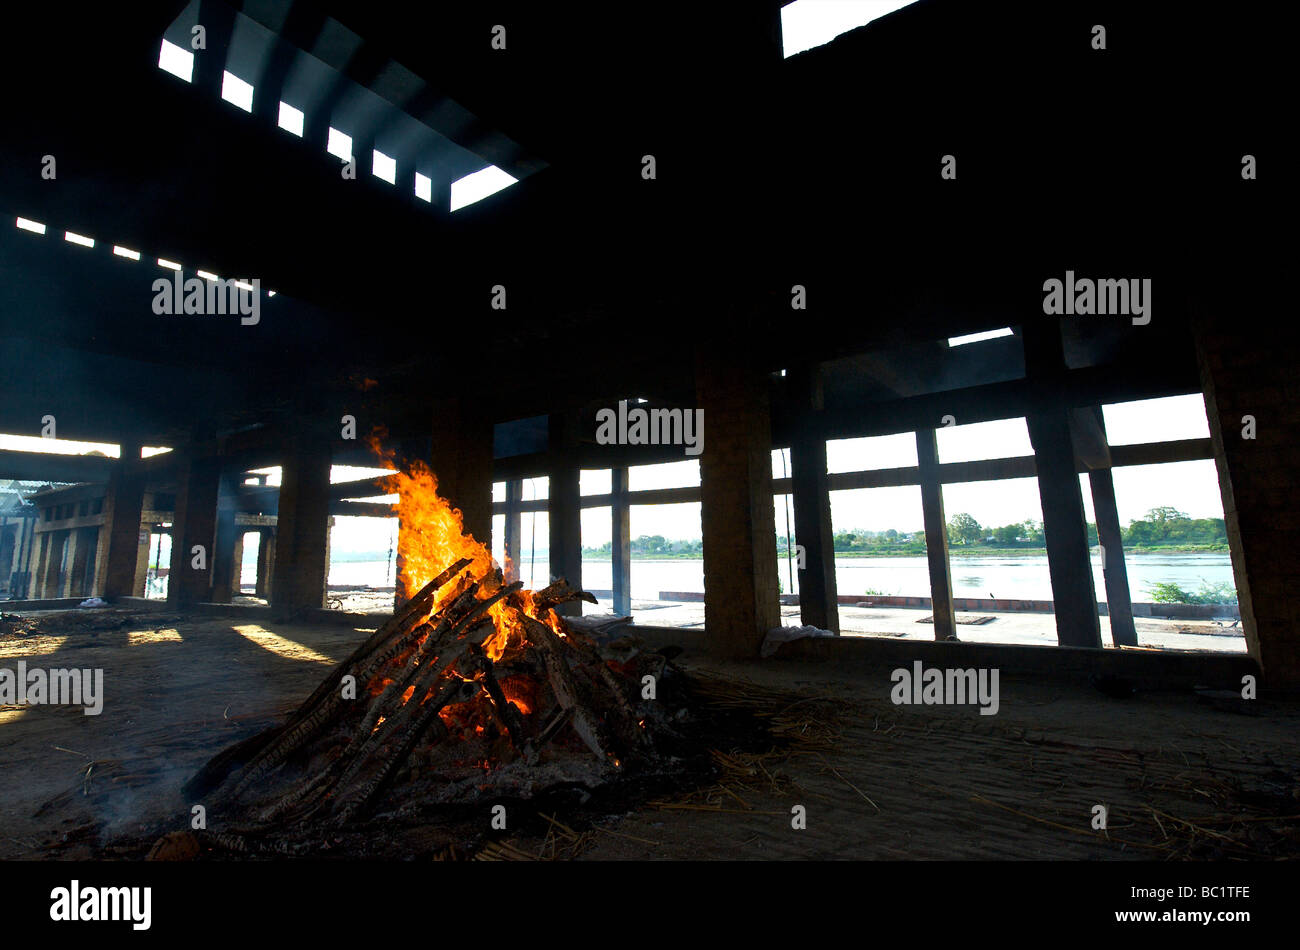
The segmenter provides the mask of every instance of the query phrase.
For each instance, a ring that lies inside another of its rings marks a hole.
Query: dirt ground
[[[572,828],[559,815],[549,834],[507,835],[482,857],[610,859],[1252,858],[1300,856],[1300,707],[1261,699],[1251,706],[1170,692],[1114,699],[1085,684],[1002,678],[998,715],[982,717],[974,706],[898,706],[891,703],[889,671],[847,673],[828,664],[720,663],[684,656],[680,665],[718,686],[725,704],[751,709],[772,726],[777,738],[761,753],[718,749],[721,774],[715,783],[643,804],[627,814]],[[294,707],[369,631],[340,624],[274,624],[114,609],[40,615],[40,632],[0,622],[0,667],[103,668],[105,700],[102,716],[66,706],[0,707],[0,859],[143,855],[112,850],[113,841],[160,822],[187,827],[190,807],[179,788],[213,753],[273,723]],[[1107,809],[1107,829],[1092,828],[1097,805]],[[806,826],[794,827],[799,806]]]

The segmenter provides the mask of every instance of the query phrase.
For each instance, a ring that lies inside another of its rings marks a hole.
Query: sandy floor
[[[688,669],[753,683],[737,695],[777,686],[805,698],[794,744],[757,759],[737,759],[716,788],[691,791],[575,834],[517,841],[522,851],[588,858],[1138,858],[1300,855],[1300,809],[1300,707],[1260,704],[1254,716],[1212,707],[1187,694],[1143,694],[1128,700],[1114,700],[1089,688],[1003,678],[1000,714],[982,718],[973,707],[910,707],[891,704],[888,672],[850,674],[787,662],[724,664],[686,659]],[[100,717],[69,707],[0,707],[0,757],[6,781],[0,791],[0,858],[91,856],[116,836],[161,818],[185,828],[189,807],[177,790],[200,765],[221,748],[270,724],[304,698],[324,674],[365,635],[346,625],[262,624],[125,611],[82,612],[56,620],[46,635],[0,635],[0,666],[103,668],[106,702]],[[1089,822],[1098,803],[1109,808],[1109,833],[1092,832]],[[90,818],[109,829],[100,840],[75,838]],[[807,829],[791,828],[791,808],[806,808]],[[62,805],[37,817],[41,804],[62,794]]]

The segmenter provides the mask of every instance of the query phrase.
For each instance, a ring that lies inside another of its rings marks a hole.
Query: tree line
[[[1127,549],[1174,547],[1219,550],[1227,550],[1226,528],[1222,518],[1195,519],[1175,508],[1165,506],[1150,509],[1143,518],[1134,520],[1122,531],[1122,539]],[[1029,519],[1002,526],[981,525],[970,513],[960,512],[952,516],[946,527],[950,546],[969,549],[1036,549],[1044,546],[1042,521]],[[836,532],[833,537],[834,552],[844,554],[886,553],[902,555],[926,553],[924,530],[902,531],[890,528],[882,531],[856,529]],[[660,535],[642,535],[630,541],[632,557],[687,558],[702,556],[702,539],[672,540]],[[584,556],[599,558],[612,556],[612,543],[606,542],[599,546],[582,548]],[[777,534],[777,551],[782,556],[787,555],[787,540],[783,532]],[[1087,523],[1089,545],[1097,545],[1098,539],[1096,524]]]

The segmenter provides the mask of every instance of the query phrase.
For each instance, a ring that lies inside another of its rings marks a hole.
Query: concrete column
[[[798,427],[791,445],[791,479],[795,529],[794,542],[803,549],[805,564],[799,571],[799,600],[802,624],[839,632],[838,604],[825,439],[817,432],[807,427]],[[821,399],[815,394],[802,393],[800,401],[808,408],[818,408]],[[818,385],[804,373],[795,373],[792,380],[792,385],[804,384],[811,387]]]
[[[65,596],[67,581],[66,562],[71,539],[70,533],[65,529],[47,533],[43,554],[44,561],[43,598],[57,599]]]
[[[937,441],[935,429],[917,430],[916,439],[931,594],[934,635],[936,640],[945,640],[956,635],[947,530],[941,483],[939,479]]]
[[[235,523],[235,511],[232,498],[227,499],[224,495],[219,502],[216,530],[215,545],[212,568],[212,603],[231,603],[234,586],[237,582],[237,566],[235,560],[237,546],[237,531]],[[224,507],[227,502],[233,507]]]
[[[174,605],[190,604],[207,601],[211,596],[220,470],[220,460],[214,457],[204,458],[191,458],[181,463],[172,532],[172,544],[168,588],[168,603]],[[195,546],[203,547],[204,559],[201,567],[195,567]]]
[[[1070,411],[1065,407],[1061,388],[1065,365],[1059,322],[1026,322],[1023,331],[1027,376],[1041,381],[1048,396],[1025,416],[1034,450],[1059,643],[1065,646],[1102,647],[1090,555]]]
[[[520,567],[522,524],[522,514],[519,506],[522,499],[523,480],[516,479],[506,481],[506,504],[504,519],[505,580],[512,583],[520,578]]]
[[[581,511],[580,474],[578,467],[569,461],[577,442],[576,418],[570,414],[550,416],[550,450],[555,461],[549,476],[548,514],[550,574],[553,580],[563,578],[572,586],[580,588],[582,584],[581,541]],[[556,612],[567,615],[581,615],[581,602],[571,602],[560,606]]]
[[[1288,320],[1268,318],[1270,301],[1262,300],[1267,274],[1253,284],[1243,282],[1224,294],[1221,308],[1199,315],[1194,325],[1197,354],[1219,481],[1242,622],[1249,651],[1261,665],[1264,684],[1271,689],[1300,690],[1300,550],[1294,542],[1300,529],[1300,508],[1295,501],[1295,473],[1300,470],[1300,390],[1294,377],[1300,339]]]
[[[107,599],[137,595],[136,578],[141,555],[141,520],[146,482],[139,471],[140,447],[124,439],[121,448],[122,455],[110,474],[104,501],[104,521],[100,546],[102,561],[97,572],[97,594]],[[148,538],[146,534],[143,553],[147,564]]]
[[[73,529],[69,537],[70,553],[67,562],[69,566],[66,587],[68,597],[85,597],[90,595],[89,587],[86,583],[87,567],[93,564],[95,543],[91,538],[94,529],[79,528]]]
[[[321,441],[292,447],[283,462],[279,501],[271,605],[282,611],[293,611],[305,608],[321,608],[324,604],[324,593],[328,560],[329,494],[331,457],[328,444]]]
[[[766,376],[733,349],[718,345],[699,351],[696,364],[696,383],[699,406],[703,411],[703,452],[701,458],[701,506],[705,584],[705,628],[710,650],[719,656],[756,657],[767,631],[780,625],[775,527],[771,471],[771,422]]]
[[[485,545],[491,544],[492,501],[493,423],[468,399],[449,397],[435,402],[432,416],[431,467],[437,477],[439,494],[462,512],[466,532]]]
[[[244,545],[246,534],[242,528],[237,528],[232,559],[231,587],[230,588],[232,598],[239,595],[241,591],[242,571],[242,566],[244,555]]]
[[[260,598],[269,599],[271,595],[276,546],[276,528],[262,528],[260,531],[257,566],[257,574],[255,584],[255,595]]]
[[[611,550],[613,613],[622,616],[631,616],[631,574],[629,471],[627,466],[613,468],[611,474],[612,501],[611,508]]]
[[[41,599],[45,597],[45,580],[47,567],[50,532],[34,532],[32,540],[33,544],[33,556],[31,560],[31,572],[29,597],[33,599]]]
[[[1113,644],[1118,645],[1138,646],[1123,548],[1122,531],[1118,514],[1111,468],[1091,470],[1088,475],[1098,531],[1098,538],[1102,551],[1108,615]]]
[[[139,531],[136,564],[132,587],[132,596],[145,597],[149,565],[149,559],[151,547],[152,531],[149,526],[141,524]]]
[[[1031,414],[1026,418],[1034,450],[1043,514],[1043,521],[1059,643],[1064,646],[1102,647],[1095,589],[1093,581],[1085,515],[1067,413],[1062,407]]]

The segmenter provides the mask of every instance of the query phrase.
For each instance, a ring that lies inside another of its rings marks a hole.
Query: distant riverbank
[[[1006,547],[949,545],[949,556],[956,558],[1008,557],[1045,557],[1047,552],[1045,546],[1029,547]],[[1159,556],[1173,554],[1229,554],[1228,545],[1191,545],[1187,546],[1124,546],[1125,555],[1144,555]],[[874,551],[834,552],[835,559],[860,559],[914,557],[925,557],[926,550],[922,547]],[[701,560],[701,553],[662,554],[631,553],[632,561]],[[608,563],[612,558],[606,554],[592,554],[584,551],[582,557],[584,561],[603,562]],[[778,558],[784,560],[787,556],[785,551],[778,549]],[[1100,549],[1094,544],[1090,550],[1095,553]],[[546,552],[538,551],[538,557],[542,556]]]
[[[951,563],[954,596],[1001,599],[1051,600],[1053,596],[1047,559],[1043,551],[986,549],[974,557],[954,552]],[[1233,575],[1229,554],[1217,552],[1133,552],[1125,550],[1129,586],[1134,600],[1148,600],[1157,585],[1175,585],[1183,591],[1197,591],[1207,585],[1232,585]],[[928,560],[924,555],[847,556],[836,554],[835,563],[838,590],[841,594],[930,596]],[[701,557],[634,557],[631,570],[632,596],[639,600],[656,601],[660,591],[704,591],[704,571]],[[380,587],[392,584],[391,562],[385,559],[359,563],[333,559],[329,580],[330,584]],[[612,590],[612,564],[609,558],[583,557],[581,583],[586,589]],[[522,557],[518,566],[521,578],[530,589],[545,586],[550,580],[549,556],[539,550],[534,558]],[[777,556],[777,567],[784,591],[797,590],[798,573],[784,556]],[[1096,591],[1106,590],[1099,553],[1095,547],[1090,558]],[[244,580],[247,585],[255,578],[255,561],[245,562]]]

